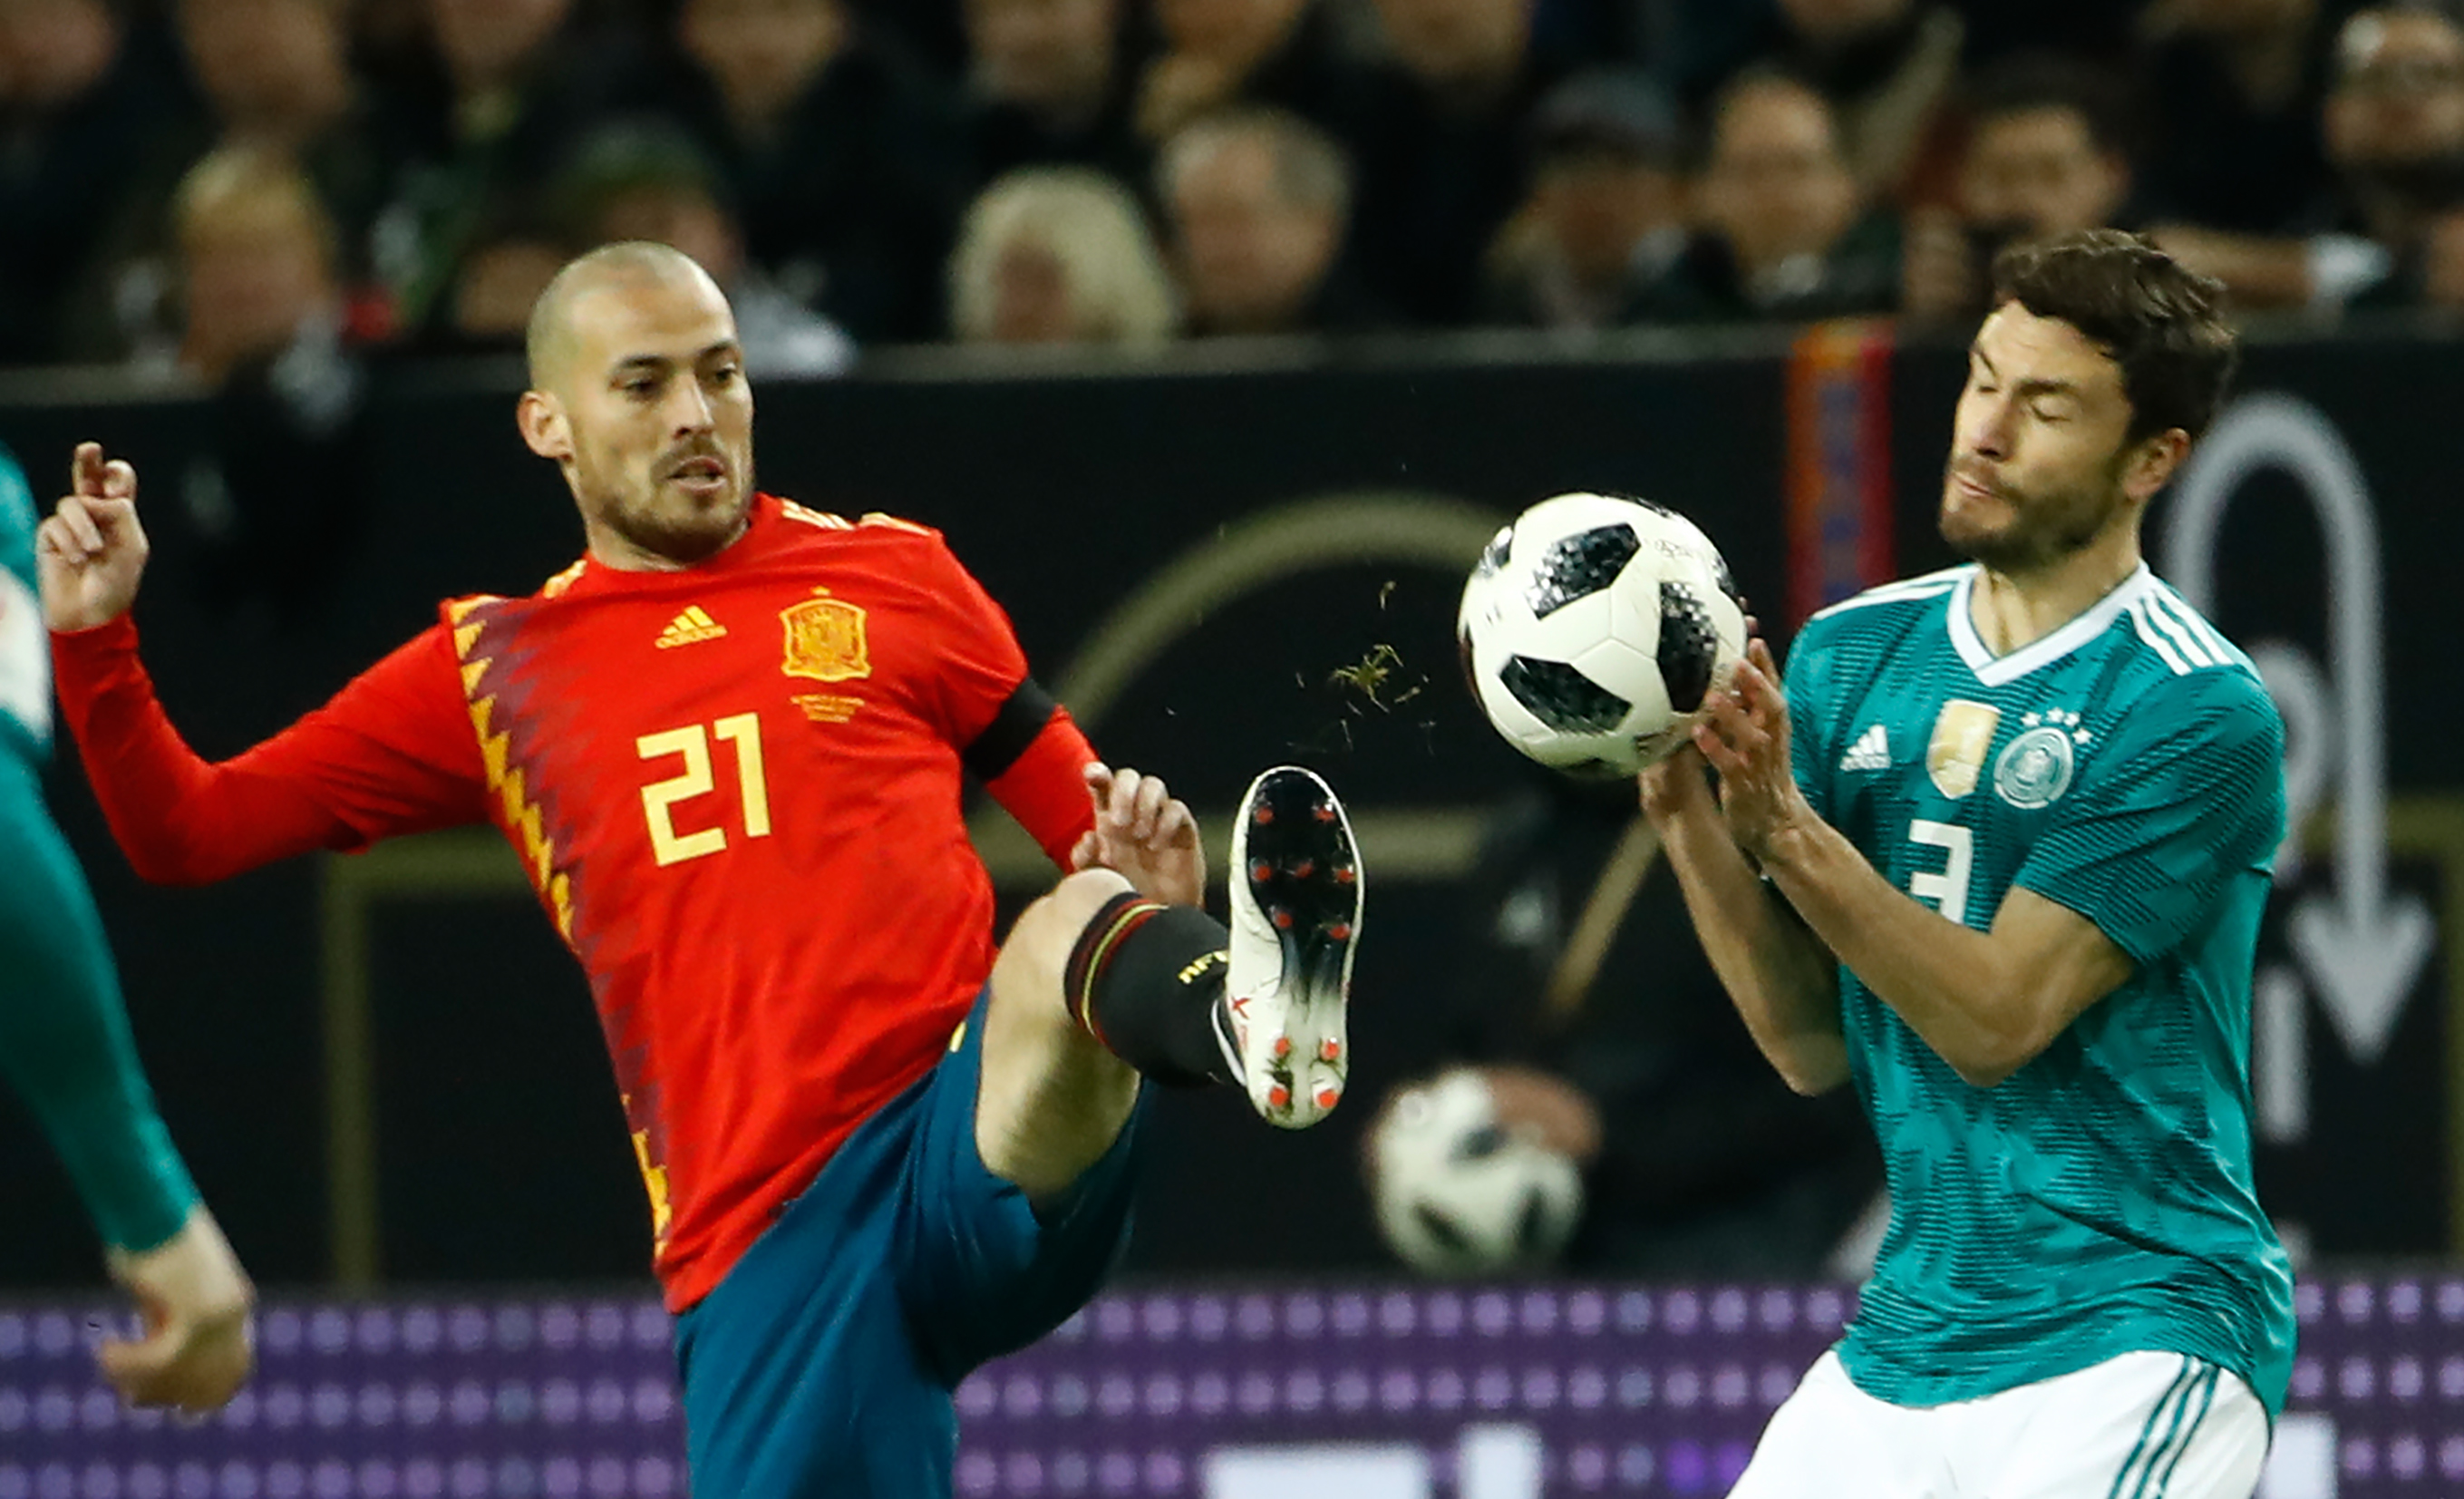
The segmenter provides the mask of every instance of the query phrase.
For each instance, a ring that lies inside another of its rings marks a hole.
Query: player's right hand
[[[176,1234],[164,1245],[139,1254],[114,1249],[108,1258],[112,1275],[135,1294],[144,1318],[145,1335],[139,1340],[106,1339],[97,1354],[101,1372],[128,1403],[138,1406],[169,1406],[196,1416],[211,1412],[229,1401],[253,1371],[253,1350],[251,1318],[254,1290],[210,1214],[200,1203]]]
[[[123,614],[133,603],[150,548],[134,508],[138,481],[132,466],[123,460],[106,460],[99,443],[79,444],[73,459],[71,493],[60,499],[53,516],[42,523],[37,534],[38,583],[47,624],[55,631],[67,632],[93,628]]]

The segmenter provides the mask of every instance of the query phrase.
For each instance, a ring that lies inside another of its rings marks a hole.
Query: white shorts
[[[2251,1499],[2266,1457],[2270,1429],[2262,1404],[2239,1376],[2180,1354],[2145,1352],[2124,1355],[2079,1372],[1970,1400],[1930,1407],[1903,1407],[1874,1398],[1855,1386],[1835,1352],[1824,1354],[1771,1419],[1730,1499]]]

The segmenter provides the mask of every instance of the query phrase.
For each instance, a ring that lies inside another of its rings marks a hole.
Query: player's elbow
[[[1843,1037],[1834,1036],[1807,1038],[1769,1052],[1769,1059],[1787,1087],[1800,1096],[1815,1097],[1828,1092],[1849,1080],[1851,1069]]]
[[[165,845],[148,842],[125,842],[122,847],[133,871],[147,884],[179,888],[194,888],[213,884],[237,871],[220,867],[220,862],[205,856],[204,851],[180,845]]]
[[[2035,1058],[2050,1042],[2050,1036],[2037,1035],[2032,1027],[2003,1031],[1981,1031],[1965,1039],[1960,1045],[1940,1050],[1944,1059],[1963,1081],[1974,1088],[1991,1089],[1998,1086]]]

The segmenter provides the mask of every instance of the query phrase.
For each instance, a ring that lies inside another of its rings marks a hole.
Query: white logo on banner
[[[2382,559],[2372,505],[2360,468],[2334,425],[2312,405],[2278,392],[2235,402],[2198,447],[2170,503],[2164,550],[2172,583],[2202,612],[2214,611],[2217,543],[2225,513],[2247,479],[2272,468],[2296,479],[2319,518],[2326,553],[2330,678],[2305,650],[2282,640],[2257,643],[2250,651],[2287,722],[2288,841],[2278,857],[2279,882],[2299,870],[2299,850],[2292,836],[2321,802],[2331,768],[2336,776],[2335,893],[2305,897],[2290,914],[2289,934],[2299,963],[2347,1052],[2365,1067],[2382,1057],[2433,939],[2431,916],[2418,898],[2387,890]],[[2277,1097],[2260,1104],[2262,1127],[2278,1139],[2306,1133],[2306,1100]],[[2262,1009],[2299,1003],[2299,989],[2263,974],[2256,991]],[[2257,1016],[2260,1033],[2281,1039],[2299,1037],[2298,1016]],[[2276,1087],[2306,1082],[2306,1065],[2277,1057],[2271,1067]]]

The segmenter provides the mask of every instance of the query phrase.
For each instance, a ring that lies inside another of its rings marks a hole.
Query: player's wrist
[[[1753,853],[1766,874],[1802,873],[1811,867],[1819,851],[1822,824],[1803,799],[1795,798],[1772,822]]]
[[[163,1244],[138,1253],[115,1248],[109,1256],[115,1276],[128,1286],[157,1296],[197,1321],[245,1315],[253,1301],[253,1288],[219,1226],[202,1202],[193,1207],[178,1232]]]

